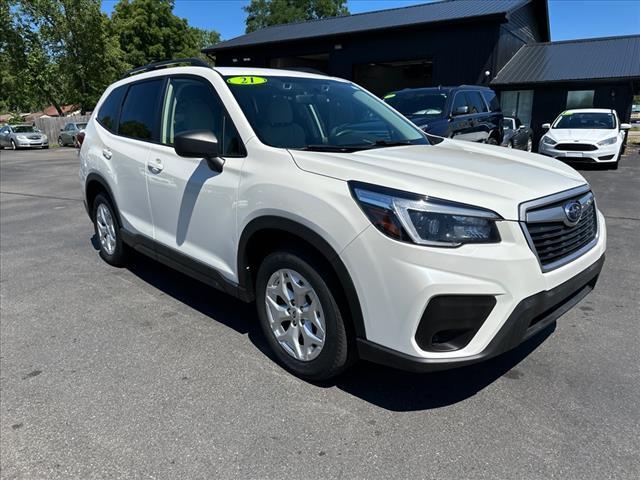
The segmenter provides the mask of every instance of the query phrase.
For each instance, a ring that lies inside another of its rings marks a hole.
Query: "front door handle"
[[[102,154],[105,159],[110,160],[112,157],[112,151],[107,148],[106,148],[102,150]]]
[[[160,159],[155,159],[148,162],[147,167],[150,172],[154,174],[158,174],[162,172],[163,168],[163,165]]]

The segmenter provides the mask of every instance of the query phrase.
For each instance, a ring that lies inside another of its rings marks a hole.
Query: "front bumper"
[[[541,331],[572,308],[594,288],[605,260],[604,254],[600,259],[576,276],[551,290],[540,292],[525,299],[519,303],[490,343],[483,351],[477,354],[464,357],[442,358],[431,358],[417,357],[401,353],[364,339],[357,339],[359,356],[363,359],[405,370],[418,372],[433,371],[455,368],[483,361],[511,350]]]
[[[40,148],[47,147],[50,145],[49,144],[48,140],[44,141],[38,140],[29,140],[23,141],[24,140],[20,140],[16,141],[16,143],[17,148]]]
[[[493,356],[520,343],[553,320],[538,321],[535,329],[528,330],[530,320],[522,311],[522,305],[533,303],[536,318],[540,313],[535,305],[545,305],[544,313],[549,315],[557,310],[557,318],[582,297],[571,293],[582,290],[599,272],[606,247],[606,226],[602,214],[598,212],[598,237],[595,246],[573,261],[543,274],[539,262],[527,243],[519,222],[499,221],[498,226],[502,240],[499,244],[467,245],[451,249],[419,246],[391,240],[373,227],[367,228],[339,254],[351,276],[357,291],[364,321],[365,334],[358,342],[361,357],[394,365],[413,363],[420,369],[443,369],[474,362]],[[495,303],[469,341],[459,348],[439,349],[430,348],[420,341],[419,327],[431,300],[445,296],[473,296],[495,298]],[[583,271],[597,271],[584,281]],[[560,301],[566,309],[553,309]],[[509,342],[496,340],[508,336]],[[572,296],[573,303],[563,301]],[[539,304],[544,296],[551,298]]]
[[[617,161],[620,148],[619,142],[614,144],[600,147],[596,144],[591,144],[597,149],[586,151],[569,151],[556,149],[555,146],[550,145],[540,142],[539,149],[539,153],[548,156],[553,157],[559,160],[571,162],[598,163],[607,163]]]

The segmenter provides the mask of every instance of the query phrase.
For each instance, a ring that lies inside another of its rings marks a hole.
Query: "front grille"
[[[575,143],[560,143],[555,146],[555,150],[570,151],[591,151],[598,150],[596,146],[591,144]]]
[[[597,230],[597,215],[592,193],[588,192],[537,208],[533,208],[527,211],[527,221],[525,227],[528,233],[530,245],[537,255],[543,270],[547,271],[560,266],[583,253],[585,248],[596,238]],[[573,201],[579,201],[583,206],[582,214],[578,222],[572,226],[565,224],[564,206]],[[545,218],[545,216],[549,216],[549,221],[540,220]],[[529,221],[537,217],[537,222]]]
[[[36,135],[31,135],[33,136],[29,136],[28,139],[33,140],[40,140],[40,136]]]

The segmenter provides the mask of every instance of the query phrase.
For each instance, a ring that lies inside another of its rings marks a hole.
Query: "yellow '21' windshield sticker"
[[[226,79],[227,83],[235,85],[255,85],[267,83],[267,79],[263,77],[253,76],[237,76]]]

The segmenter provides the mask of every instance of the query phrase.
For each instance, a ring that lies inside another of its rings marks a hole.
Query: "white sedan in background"
[[[612,169],[617,169],[625,138],[625,131],[631,129],[629,124],[620,124],[617,114],[615,110],[603,109],[576,109],[565,111],[558,116],[552,124],[544,124],[543,128],[547,130],[546,134],[541,138],[539,145],[539,153],[561,160],[586,162],[609,165]]]

